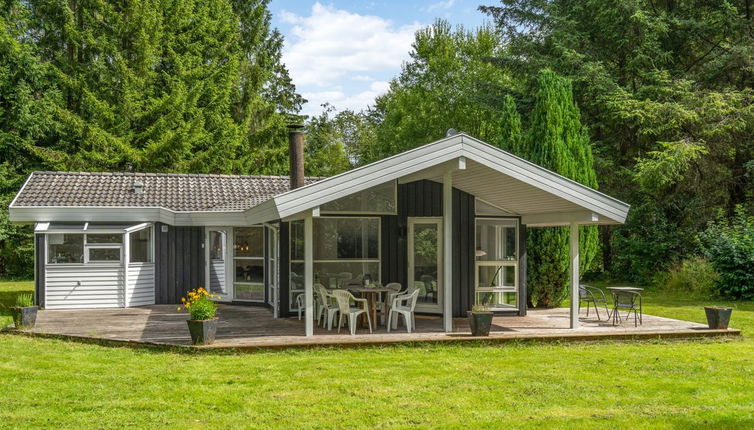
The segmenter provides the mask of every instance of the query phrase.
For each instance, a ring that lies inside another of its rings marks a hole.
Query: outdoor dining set
[[[335,322],[339,334],[343,324],[347,323],[351,334],[355,335],[357,326],[368,328],[371,334],[374,326],[383,324],[387,326],[387,331],[397,329],[399,318],[403,317],[407,332],[411,333],[415,328],[414,312],[420,291],[417,287],[403,288],[400,283],[393,282],[383,286],[377,282],[374,283],[343,288],[327,288],[323,285],[318,283],[314,285],[314,310],[317,323],[331,331]],[[297,298],[297,302],[301,302],[304,295],[300,294]],[[303,306],[299,303],[299,320]]]
[[[642,298],[641,293],[644,288],[629,286],[615,286],[605,288],[612,294],[612,305],[608,301],[607,296],[603,290],[597,287],[582,284],[579,287],[579,295],[580,303],[586,303],[587,309],[586,317],[588,318],[590,307],[593,307],[599,321],[602,320],[599,309],[600,307],[604,307],[608,321],[612,321],[612,325],[617,325],[628,319],[633,312],[635,326],[642,324]],[[625,318],[622,318],[620,314],[621,310],[626,312]]]

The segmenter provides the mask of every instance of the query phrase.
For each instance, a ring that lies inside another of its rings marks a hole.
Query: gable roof
[[[455,169],[453,186],[492,203],[503,202],[499,206],[512,215],[528,216],[529,225],[562,225],[570,220],[581,223],[624,223],[630,206],[625,203],[467,135],[460,133],[338,175],[275,196],[268,201],[246,210],[246,219],[250,222],[261,222],[274,219],[293,218],[333,200],[391,181],[408,178],[412,180],[441,178],[445,171]],[[459,164],[468,165],[469,169],[459,169]],[[516,209],[510,210],[508,203],[513,204]]]
[[[32,173],[11,204],[10,208],[31,207],[109,207],[132,208],[162,208],[177,212],[213,212],[244,211],[289,189],[289,178],[285,176],[256,176],[189,174],[132,173],[78,172],[43,172]],[[139,194],[132,191],[136,181],[143,184],[143,193]],[[322,178],[307,177],[305,183],[312,183]]]

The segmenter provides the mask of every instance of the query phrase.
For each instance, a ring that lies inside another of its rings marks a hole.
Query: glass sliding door
[[[433,313],[442,313],[443,287],[442,270],[442,218],[408,218],[408,283],[419,290],[419,296],[416,308],[417,311]]]
[[[264,254],[265,250],[264,233],[264,227],[260,226],[240,227],[234,229],[233,265],[234,275],[233,282],[235,300],[265,302],[265,269]]]
[[[227,246],[229,229],[219,228],[212,228],[208,230],[207,264],[208,268],[207,275],[208,279],[207,283],[209,290],[212,294],[220,296],[223,301],[231,299],[227,273],[227,266],[228,250]]]

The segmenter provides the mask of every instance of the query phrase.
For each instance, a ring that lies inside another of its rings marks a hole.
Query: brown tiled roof
[[[251,208],[289,189],[289,178],[285,176],[254,176],[198,174],[57,172],[33,172],[13,203],[13,207],[41,207],[45,206],[70,207],[80,206],[89,207],[158,207],[178,211],[239,211]],[[144,184],[142,194],[134,193],[134,185],[137,181]],[[323,178],[317,177],[306,177],[306,185]]]

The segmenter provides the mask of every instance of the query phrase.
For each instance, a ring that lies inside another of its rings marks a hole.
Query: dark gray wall
[[[38,306],[43,306],[45,302],[45,234],[35,234],[35,304]]]
[[[178,304],[190,289],[206,285],[205,270],[204,227],[178,227],[156,222],[155,227],[155,303],[160,304]],[[163,226],[167,227],[168,232],[163,232]]]
[[[382,283],[398,282],[405,286],[408,282],[407,253],[407,229],[408,217],[443,217],[443,195],[442,184],[427,179],[398,185],[398,214],[382,216],[381,228],[382,234]],[[454,188],[453,193],[453,256],[454,275],[452,280],[453,302],[453,316],[465,316],[465,312],[470,308],[473,302],[474,265],[475,196]]]

